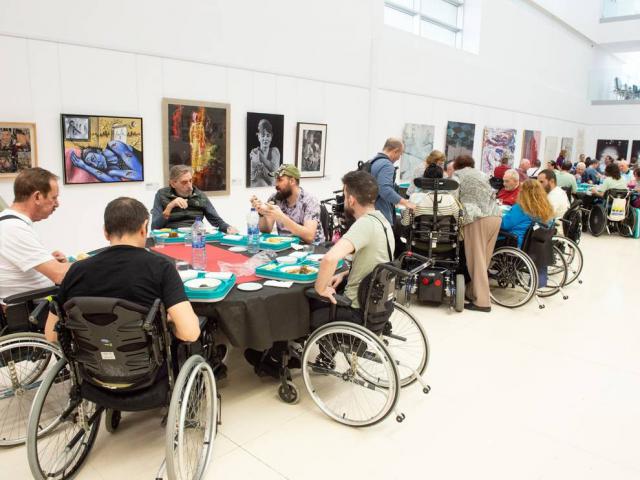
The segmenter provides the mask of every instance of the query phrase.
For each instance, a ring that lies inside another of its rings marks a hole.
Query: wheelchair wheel
[[[393,312],[382,334],[383,342],[391,354],[396,363],[400,380],[401,387],[409,385],[416,381],[415,371],[419,375],[423,375],[428,364],[429,356],[429,345],[427,336],[422,326],[406,307],[395,302]],[[386,384],[380,384],[386,387]]]
[[[559,292],[561,288],[565,286],[568,275],[568,265],[562,253],[558,247],[554,245],[553,248],[553,263],[547,267],[547,286],[537,288],[537,293],[539,297],[549,297]]]
[[[502,247],[495,250],[491,258],[488,270],[490,293],[491,300],[497,304],[509,308],[519,307],[529,302],[536,292],[538,281],[537,271],[530,257],[522,251],[512,247]]]
[[[346,322],[333,322],[316,330],[306,342],[302,359],[302,372],[305,385],[309,394],[318,407],[333,420],[346,425],[360,427],[376,424],[386,418],[397,404],[400,390],[400,383],[396,364],[388,350],[382,342],[368,330],[361,326]],[[375,383],[367,379],[376,379]]]
[[[121,419],[121,412],[117,410],[109,409],[105,409],[105,427],[109,433],[114,433],[119,426]]]
[[[591,234],[596,237],[602,235],[606,228],[607,221],[606,217],[606,213],[602,205],[594,205],[591,210],[589,214],[588,223],[588,227]]]
[[[575,242],[568,238],[560,236],[553,236],[553,242],[554,244],[562,254],[567,264],[568,269],[567,272],[567,277],[565,285],[569,285],[579,278],[583,267],[583,256],[579,247]],[[582,283],[580,279],[578,283]]]
[[[213,451],[214,438],[217,430],[218,399],[215,380],[212,369],[200,355],[192,355],[181,368],[172,393],[167,420],[166,435],[166,465],[169,478],[179,480],[197,480],[203,478]]]
[[[628,208],[628,212],[627,215],[623,221],[619,223],[618,227],[620,235],[624,237],[629,238],[633,237],[634,232],[638,221],[637,213],[635,208]]]
[[[34,333],[16,333],[0,338],[0,446],[10,446],[24,443],[26,439],[28,416],[32,402],[41,383],[43,375],[55,362],[61,355],[59,348],[46,340],[42,334]]]
[[[36,480],[54,479],[59,480],[71,478],[76,474],[87,457],[94,443],[98,432],[102,410],[93,403],[80,398],[71,378],[65,359],[60,359],[45,376],[33,402],[27,429],[27,454],[31,473]],[[43,433],[44,428],[47,432]]]

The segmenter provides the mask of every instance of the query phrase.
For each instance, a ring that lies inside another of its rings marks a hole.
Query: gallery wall
[[[446,122],[450,120],[476,123],[474,156],[479,159],[483,127],[517,128],[516,159],[520,158],[523,129],[541,130],[545,136],[575,137],[589,114],[585,80],[591,59],[590,46],[521,0],[466,0],[480,8],[482,18],[478,55],[456,50],[382,26],[382,1],[236,1],[232,2],[192,0],[177,4],[167,1],[111,2],[109,10],[89,9],[85,1],[4,0],[0,5],[0,120],[36,122],[39,165],[62,175],[60,113],[143,116],[144,122],[145,183],[62,186],[60,210],[37,226],[48,245],[72,253],[104,245],[100,232],[104,205],[118,195],[136,196],[150,207],[157,187],[164,186],[161,111],[163,97],[231,104],[231,195],[213,197],[213,203],[226,220],[243,229],[250,195],[267,196],[271,189],[245,189],[246,111],[284,114],[285,118],[284,163],[294,162],[296,122],[328,123],[326,175],[324,179],[303,179],[303,186],[323,199],[340,186],[340,175],[376,152],[389,135],[401,135],[404,123],[421,123],[435,126],[434,148],[444,148]],[[0,195],[11,200],[11,181],[0,181]],[[142,21],[152,10],[153,21]]]

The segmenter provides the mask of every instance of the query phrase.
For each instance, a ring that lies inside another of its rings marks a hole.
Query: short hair
[[[520,177],[518,172],[514,169],[510,169],[504,172],[503,179],[506,177],[510,177],[514,179],[519,181]]]
[[[548,181],[554,180],[552,181],[557,184],[557,178],[555,173],[554,170],[550,169],[545,169],[540,172],[539,172],[538,176],[542,174],[543,174]]]
[[[439,162],[443,162],[447,159],[446,158],[444,153],[438,150],[433,150],[426,158],[426,165],[428,166],[432,164],[436,164]]]
[[[383,151],[392,151],[403,148],[404,146],[403,141],[397,138],[391,137],[386,140],[384,145],[383,147]]]
[[[133,198],[127,197],[120,197],[107,204],[104,213],[104,229],[109,236],[121,237],[127,234],[133,234],[139,231],[145,222],[149,217],[149,213],[146,207],[139,201]]]
[[[15,179],[13,188],[14,190],[14,202],[18,203],[26,201],[34,192],[39,192],[46,196],[51,192],[51,181],[59,179],[56,175],[43,168],[37,167],[22,170]]]
[[[581,162],[583,161],[576,163],[576,169],[580,168],[583,167],[581,168],[586,168],[586,166],[585,162]]]
[[[467,167],[474,168],[475,166],[475,162],[471,155],[459,155],[454,161],[454,170],[460,170]]]
[[[174,181],[181,177],[182,176],[187,173],[189,173],[193,174],[193,170],[190,166],[186,165],[175,165],[171,167],[170,172],[170,176],[169,174],[170,181]]]
[[[443,178],[444,176],[444,171],[437,163],[433,163],[428,165],[423,174],[423,177],[428,178]]]
[[[612,162],[606,166],[605,171],[605,175],[613,178],[617,180],[621,178],[621,175],[619,167],[616,163]]]
[[[376,179],[370,174],[364,171],[350,171],[342,177],[342,182],[347,192],[356,198],[357,202],[361,205],[366,206],[375,204],[378,194],[378,185]]]
[[[561,169],[564,171],[570,171],[573,165],[571,161],[567,159],[566,159],[562,162],[561,167]]]
[[[273,135],[273,130],[271,122],[267,119],[261,119],[258,124],[258,132],[265,131]]]
[[[633,174],[636,178],[640,178],[640,167],[638,167],[634,169]]]

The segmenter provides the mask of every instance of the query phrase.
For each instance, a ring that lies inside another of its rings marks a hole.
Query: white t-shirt
[[[53,286],[53,282],[33,268],[54,258],[51,253],[46,250],[33,227],[33,221],[28,217],[10,209],[0,212],[0,218],[9,215],[19,217],[19,219],[0,220],[0,299],[16,294],[36,289]]]
[[[561,187],[557,186],[548,193],[548,199],[554,211],[554,218],[557,219],[561,219],[569,208],[570,206],[568,197],[565,191]],[[556,225],[560,234],[563,234],[563,226],[561,222],[557,220]]]

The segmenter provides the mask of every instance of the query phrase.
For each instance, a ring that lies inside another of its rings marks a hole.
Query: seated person
[[[529,177],[528,173],[531,168],[531,163],[528,158],[527,160],[526,158],[521,160],[520,164],[516,170],[519,176],[519,182],[523,182],[527,180]]]
[[[276,178],[276,193],[269,197],[267,203],[263,203],[254,196],[250,199],[252,206],[257,209],[260,216],[259,227],[262,233],[271,233],[275,223],[279,235],[296,235],[304,242],[309,244],[322,242],[324,237],[320,220],[320,205],[317,199],[312,195],[303,190],[300,186],[300,170],[292,164],[282,164],[274,174]]]
[[[577,184],[576,179],[573,174],[569,173],[572,167],[572,164],[570,160],[564,160],[561,166],[561,170],[556,170],[556,182],[558,187],[571,189],[570,190],[573,195],[577,192]]]
[[[51,252],[45,248],[33,226],[34,223],[48,218],[58,206],[58,182],[56,176],[44,169],[36,167],[23,170],[16,177],[13,185],[14,201],[12,205],[0,213],[0,301],[9,296],[37,289],[50,287],[61,282],[69,268],[66,256],[60,251]]]
[[[57,298],[61,308],[68,299],[81,296],[111,297],[130,301],[149,308],[157,298],[161,299],[175,328],[175,336],[180,340],[189,342],[197,340],[200,334],[199,322],[185,293],[181,279],[173,263],[167,258],[150,252],[145,249],[149,219],[146,207],[139,201],[131,198],[121,197],[109,202],[104,213],[104,233],[111,246],[92,257],[74,263],[61,284]],[[58,319],[53,313],[49,313],[45,329],[45,336],[50,341],[57,341],[57,335],[54,329]]]
[[[583,180],[586,169],[586,164],[583,162],[578,162],[576,165],[574,176],[576,180],[577,183],[587,183]]]
[[[553,210],[554,219],[557,219],[556,224],[559,233],[563,234],[562,223],[558,219],[562,218],[570,206],[568,198],[565,191],[556,184],[556,172],[549,169],[547,169],[540,172],[537,179],[547,194],[547,198]]]
[[[533,166],[527,170],[527,175],[529,178],[536,177],[541,169],[541,162],[538,158],[534,162],[534,166]]]
[[[505,155],[503,155],[500,161],[500,165],[496,166],[494,170],[493,176],[496,178],[502,179],[504,175],[505,172],[510,169],[509,164],[509,160],[510,160],[509,156]]]
[[[170,169],[170,186],[161,188],[156,194],[151,212],[152,218],[151,228],[155,229],[168,228],[191,227],[195,221],[196,217],[206,218],[212,226],[217,227],[223,232],[230,234],[238,233],[238,230],[226,223],[218,214],[208,198],[203,192],[193,185],[193,172],[190,166],[183,165],[176,165]]]
[[[621,178],[625,180],[628,184],[633,184],[634,180],[633,173],[629,167],[629,163],[627,161],[623,160],[618,163],[618,164],[620,171]]]
[[[409,201],[417,206],[414,211],[414,217],[422,215],[433,215],[433,206],[436,194],[432,191],[424,191],[416,186],[417,191],[410,196]],[[456,199],[458,190],[452,191],[438,191],[438,216],[459,216],[460,207]],[[435,164],[426,169],[424,173],[424,178],[434,178],[436,179],[443,178],[443,170]],[[401,225],[406,226],[410,225],[411,209],[403,209],[401,215]]]
[[[585,161],[586,168],[582,178],[582,183],[596,184],[600,183],[599,165],[600,163],[598,159],[593,159],[590,163]]]
[[[521,248],[525,234],[534,221],[544,224],[549,224],[554,217],[553,211],[550,203],[547,198],[546,192],[538,181],[534,180],[527,180],[522,185],[520,194],[516,203],[510,210],[502,216],[501,231],[510,233],[517,237],[518,248]]]
[[[498,191],[497,198],[502,204],[511,206],[515,204],[520,190],[520,178],[518,172],[514,169],[510,169],[505,172],[503,178],[503,188]]]
[[[620,170],[617,164],[613,162],[610,162],[605,169],[605,178],[602,184],[597,187],[592,187],[591,190],[592,195],[598,197],[604,197],[607,191],[607,190],[614,189],[627,190],[627,182],[621,177]]]
[[[437,150],[433,150],[426,158],[423,162],[418,165],[415,169],[412,176],[409,188],[407,190],[407,194],[410,195],[416,191],[416,187],[413,181],[416,178],[425,177],[428,169],[433,165],[439,167],[440,169],[444,168],[445,156],[441,151]]]
[[[640,167],[636,167],[633,172],[634,176],[634,191],[632,199],[632,207],[636,208],[640,208]]]

